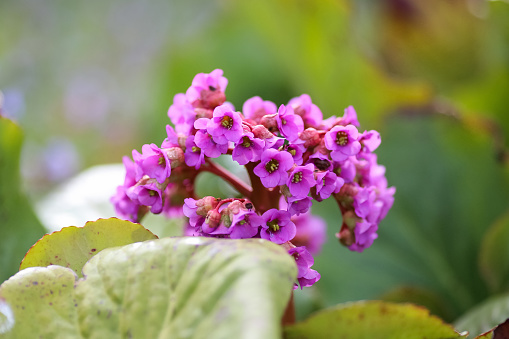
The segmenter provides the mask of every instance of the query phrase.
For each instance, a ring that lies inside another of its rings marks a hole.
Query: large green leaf
[[[25,196],[20,191],[20,184],[19,165],[21,146],[23,137],[21,130],[16,124],[9,120],[0,116],[0,282],[6,279],[17,271],[24,254],[31,245],[45,233],[44,229],[41,225],[33,212],[29,203]]]
[[[378,301],[368,301],[348,304],[324,310],[316,314],[304,322],[285,328],[285,338],[290,339],[350,338],[348,339],[377,338],[405,339],[420,338],[436,339],[453,338],[461,338],[465,336],[456,333],[452,326],[446,324],[440,319],[431,315],[426,309],[410,304],[396,304]]]
[[[90,258],[106,248],[121,246],[142,241],[157,239],[155,235],[141,225],[115,218],[108,218],[86,223],[84,227],[75,227],[77,226],[66,227],[61,230],[46,235],[33,245],[27,253],[20,266],[20,270],[30,267],[57,265],[70,268],[80,277],[82,277],[82,269],[84,265]]]
[[[491,329],[503,322],[509,317],[509,294],[506,294],[493,297],[483,302],[472,309],[456,321],[454,325],[459,330],[467,330],[472,336],[478,335]]]
[[[93,257],[83,268],[85,278],[77,279],[72,270],[58,266],[43,268],[26,268],[0,286],[0,300],[4,299],[13,313],[15,322],[13,328],[0,336],[4,338],[29,338],[39,336],[43,338],[126,338],[279,338],[281,331],[281,318],[291,293],[296,274],[296,266],[293,259],[280,247],[264,240],[225,240],[202,238],[165,238],[105,250]],[[0,329],[9,327],[0,316]]]

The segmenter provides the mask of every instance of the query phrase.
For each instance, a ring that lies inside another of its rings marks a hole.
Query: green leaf
[[[475,338],[478,339],[507,339],[509,336],[509,319],[504,322],[494,328],[494,329],[487,332]]]
[[[509,213],[506,213],[503,217],[498,220],[489,230],[484,237],[481,247],[479,261],[480,269],[486,281],[494,293],[500,293],[507,289],[509,282]]]
[[[0,338],[28,338],[40,336],[46,338],[80,338],[84,337],[107,338],[185,338],[279,338],[281,331],[281,318],[291,293],[297,271],[294,260],[279,246],[264,240],[229,240],[192,237],[188,238],[167,238],[137,243],[118,248],[106,249],[95,256],[83,267],[84,277],[75,281],[76,277],[72,270],[58,266],[25,269],[4,283],[0,288],[0,301],[2,297],[13,312],[15,325]],[[0,316],[0,329],[7,326]]]
[[[448,338],[461,338],[465,336],[459,334],[450,326],[435,316],[430,315],[428,310],[411,304],[396,304],[378,301],[370,301],[345,304],[318,312],[306,321],[285,328],[285,338],[290,339],[297,338],[301,339],[312,338],[347,338],[351,339],[372,338],[410,339],[415,338],[441,339]]]
[[[9,120],[0,116],[0,282],[6,279],[17,271],[20,263],[27,249],[45,233],[44,229],[35,215],[27,199],[20,191],[20,183],[19,166],[20,154],[23,136],[21,130],[16,124]]]
[[[70,268],[80,277],[82,277],[82,269],[85,264],[90,258],[106,248],[115,247],[148,240],[157,239],[155,235],[140,225],[128,221],[115,218],[109,218],[85,223],[84,227],[71,226],[44,236],[28,251],[20,266],[20,270],[30,267],[57,265]]]
[[[474,335],[478,335],[491,329],[506,320],[509,314],[509,294],[506,294],[493,297],[483,302],[475,307],[465,314],[454,323],[455,327],[459,330],[465,330]]]
[[[447,304],[434,292],[428,289],[416,286],[400,286],[389,291],[380,296],[381,300],[390,302],[407,303],[409,302],[416,305],[422,306],[429,310],[432,314],[442,318],[446,317],[451,318],[451,311]]]

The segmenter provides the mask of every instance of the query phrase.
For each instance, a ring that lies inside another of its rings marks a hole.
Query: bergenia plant
[[[343,116],[324,119],[321,111],[306,94],[291,99],[287,105],[277,105],[258,97],[247,99],[239,113],[226,99],[225,92],[228,82],[219,68],[208,74],[196,74],[188,91],[176,95],[168,113],[173,126],[166,125],[167,136],[159,148],[156,144],[144,145],[141,152],[133,151],[133,160],[123,157],[127,175],[112,200],[119,217],[139,223],[147,212],[163,213],[169,217],[187,216],[185,235],[236,239],[262,238],[283,246],[295,259],[298,269],[296,287],[310,286],[320,279],[320,274],[311,268],[314,262],[312,255],[318,253],[325,238],[325,222],[310,212],[313,200],[320,202],[326,199],[335,199],[343,220],[336,235],[340,242],[351,250],[361,252],[370,246],[377,237],[378,226],[393,204],[395,188],[388,186],[385,176],[385,167],[378,164],[374,153],[381,141],[379,133],[373,130],[360,132],[356,112],[351,106],[346,109]],[[226,181],[238,191],[239,195],[224,199],[209,196],[199,197],[195,191],[195,179],[203,172],[210,172]],[[213,160],[222,155],[228,155],[248,172],[249,181],[245,182]]]

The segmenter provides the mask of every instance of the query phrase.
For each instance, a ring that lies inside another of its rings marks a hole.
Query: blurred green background
[[[356,108],[362,129],[379,129],[383,142],[377,153],[381,164],[386,165],[389,184],[397,187],[395,206],[380,226],[379,239],[363,254],[351,253],[333,238],[340,226],[338,209],[331,201],[316,205],[313,210],[328,220],[330,238],[315,265],[323,277],[315,287],[296,293],[300,318],[316,309],[350,300],[382,298],[420,303],[450,322],[490,297],[509,292],[509,231],[509,158],[507,153],[509,124],[509,2],[472,0],[354,0],[161,1],[89,1],[85,2],[8,0],[0,1],[0,90],[3,94],[2,114],[16,121],[26,134],[21,157],[22,185],[31,202],[38,202],[62,183],[93,165],[116,163],[144,143],[159,142],[165,137],[166,113],[175,94],[186,90],[195,74],[221,68],[229,81],[226,98],[240,110],[245,99],[258,95],[277,104],[287,103],[289,99],[307,92],[326,116],[340,115],[349,104]],[[14,272],[4,271],[4,279]]]

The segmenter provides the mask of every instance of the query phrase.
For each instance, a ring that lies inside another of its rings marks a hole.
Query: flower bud
[[[186,147],[186,142],[188,137],[187,135],[181,134],[179,132],[178,137],[178,145],[183,149],[187,148]]]
[[[293,195],[290,192],[290,191],[287,185],[285,184],[280,186],[280,192],[286,197],[290,197]]]
[[[309,147],[313,147],[319,144],[321,140],[320,136],[317,130],[313,128],[306,128],[299,136],[299,138],[304,141],[304,147],[308,148]]]
[[[225,103],[226,99],[225,93],[218,89],[209,86],[209,90],[203,90],[201,93],[201,104],[204,107],[212,109]]]
[[[212,118],[213,114],[213,111],[209,109],[201,108],[195,108],[194,110],[196,114],[196,119],[203,118]]]
[[[261,118],[260,124],[267,128],[270,132],[274,132],[278,130],[276,115],[277,114],[269,114],[271,115],[266,115]]]
[[[351,246],[355,241],[355,238],[354,231],[344,224],[343,225],[339,233],[336,233],[336,236],[341,244],[347,247]]]
[[[221,219],[221,213],[214,209],[213,209],[209,211],[208,211],[206,216],[205,223],[207,223],[210,228],[215,228],[220,225]]]
[[[219,201],[219,199],[217,199],[211,196],[207,196],[203,198],[196,201],[196,203],[197,209],[196,214],[206,217],[208,212],[216,207]]]
[[[182,149],[179,147],[170,147],[172,148],[164,149],[170,161],[171,167],[172,169],[180,166],[185,163],[184,153]]]
[[[264,126],[262,125],[257,125],[253,127],[252,132],[256,138],[263,139],[269,139],[275,136]]]

